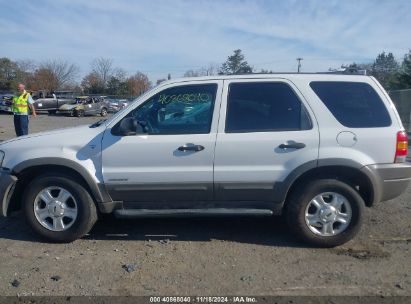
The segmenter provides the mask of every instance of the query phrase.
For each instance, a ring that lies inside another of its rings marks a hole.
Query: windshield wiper
[[[99,126],[107,120],[108,119],[102,119],[94,123],[89,126],[90,128],[94,128]]]

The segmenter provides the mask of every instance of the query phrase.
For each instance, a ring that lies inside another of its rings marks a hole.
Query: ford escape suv
[[[32,229],[49,241],[68,242],[81,237],[90,231],[100,214],[111,213],[118,217],[206,216],[267,216],[284,214],[291,230],[303,240],[317,246],[335,246],[348,241],[359,231],[365,207],[397,197],[407,188],[411,177],[411,166],[405,162],[407,151],[407,136],[392,101],[378,82],[373,77],[352,75],[307,74],[223,76],[172,80],[157,86],[111,118],[91,125],[33,134],[0,143],[0,212],[4,216],[15,210],[21,209]]]

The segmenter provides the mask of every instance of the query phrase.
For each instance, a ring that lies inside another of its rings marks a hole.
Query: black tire
[[[292,231],[298,237],[307,243],[319,247],[333,247],[344,244],[353,238],[359,231],[361,227],[363,218],[363,213],[365,204],[362,198],[356,190],[346,183],[333,179],[320,179],[309,182],[302,187],[300,187],[290,194],[286,207],[286,216],[289,227]],[[311,230],[305,220],[305,212],[308,205],[313,198],[322,193],[333,192],[344,196],[348,201],[350,205],[352,213],[351,220],[345,230],[335,235],[329,236],[324,236],[316,234]]]
[[[100,115],[103,117],[107,116],[107,109],[106,108],[102,108],[101,111]]]
[[[74,181],[70,177],[56,173],[52,174],[43,175],[36,178],[29,184],[23,196],[22,205],[23,203],[23,211],[30,227],[43,238],[49,241],[61,243],[70,242],[82,237],[90,231],[97,220],[97,210],[94,202],[87,190],[80,184]],[[45,188],[54,186],[55,187],[61,187],[69,191],[76,200],[78,212],[77,217],[69,229],[62,231],[53,231],[43,227],[37,219],[34,212],[34,204],[36,196]]]
[[[79,117],[84,117],[84,110],[75,110],[74,112],[74,116]]]
[[[56,110],[49,110],[48,113],[50,116],[53,115],[57,114],[56,113]]]

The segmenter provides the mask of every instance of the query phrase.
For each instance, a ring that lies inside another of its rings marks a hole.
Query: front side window
[[[217,84],[207,84],[203,85],[194,85],[180,86],[167,89],[155,95],[142,105],[131,112],[126,116],[136,118],[139,123],[144,127],[146,133],[151,134],[206,134],[210,132],[214,106],[217,88]]]
[[[280,82],[262,82],[258,83],[230,83],[229,90],[226,120],[226,125],[225,129],[226,133],[262,132],[289,131],[294,131],[311,129],[311,122],[307,112],[300,100],[288,84]]]

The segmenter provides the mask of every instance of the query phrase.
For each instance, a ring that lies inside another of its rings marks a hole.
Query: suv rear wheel
[[[291,194],[287,204],[287,221],[291,229],[303,240],[315,246],[328,247],[332,247],[340,245],[352,239],[358,232],[361,225],[364,206],[364,201],[354,188],[343,182],[332,179],[322,179],[313,181],[307,184],[301,189]]]
[[[23,207],[26,219],[33,230],[45,239],[55,242],[70,242],[83,236],[90,231],[97,219],[97,213],[95,205],[91,197],[85,188],[81,185],[73,181],[69,177],[59,174],[49,174],[35,178],[28,186],[23,198]]]

